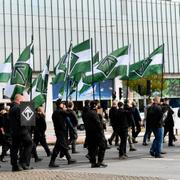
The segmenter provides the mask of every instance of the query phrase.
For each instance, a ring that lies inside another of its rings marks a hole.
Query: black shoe
[[[58,168],[60,166],[54,163],[51,163],[50,161],[49,166],[51,168]]]
[[[50,152],[49,152],[47,153],[47,157],[49,157],[53,154]]]
[[[134,143],[138,143],[139,142],[134,139],[132,142]]]
[[[171,146],[172,147],[176,145],[172,144],[168,144],[168,146]]]
[[[72,159],[68,160],[68,165],[76,163],[76,160]]]
[[[147,146],[149,144],[145,142],[144,141],[142,145]]]
[[[97,163],[97,164],[99,167],[103,167],[104,168],[108,166],[107,164],[101,163]]]
[[[109,139],[108,138],[109,145],[112,145],[112,141]]]
[[[33,167],[27,166],[27,165],[23,163],[24,164],[20,164],[21,168],[24,170],[29,170],[33,169]]]
[[[165,158],[161,155],[155,155],[155,158]]]
[[[92,163],[91,166],[91,168],[99,168],[100,166],[99,165],[95,163],[96,164]]]
[[[154,157],[155,156],[154,152],[150,151],[150,155]]]
[[[134,148],[130,148],[129,152],[130,151],[136,151],[136,149]]]
[[[3,162],[9,162],[3,158],[0,158],[0,161]]]
[[[77,151],[72,151],[72,154],[76,154],[80,152]]]
[[[13,172],[22,171],[23,169],[21,167],[17,166],[13,166],[12,169]]]
[[[163,151],[159,154],[167,154],[167,153]]]
[[[36,157],[35,162],[39,162],[42,161],[42,158],[37,158]]]
[[[86,158],[90,161],[91,160],[89,154],[85,155]]]

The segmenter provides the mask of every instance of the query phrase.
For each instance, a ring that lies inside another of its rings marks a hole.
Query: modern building
[[[0,64],[12,51],[14,63],[25,46],[31,41],[31,37],[33,36],[35,48],[34,49],[34,69],[36,73],[42,70],[49,54],[51,55],[51,71],[61,57],[67,50],[71,41],[76,44],[91,37],[93,38],[93,52],[100,51],[100,57],[102,58],[115,49],[131,43],[132,54],[131,61],[136,62],[145,58],[156,48],[163,43],[165,44],[165,75],[169,78],[180,78],[180,5],[180,1],[160,0],[0,0]]]

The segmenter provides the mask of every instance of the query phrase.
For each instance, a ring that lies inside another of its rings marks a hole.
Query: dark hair
[[[90,102],[89,100],[85,100],[85,106],[89,106]]]
[[[93,109],[96,107],[97,103],[95,100],[93,101],[91,101],[90,104],[90,108]]]
[[[56,102],[56,105],[58,108],[61,103],[62,102],[61,99],[58,99]]]
[[[118,102],[118,106],[119,108],[123,106],[123,102]]]
[[[72,108],[73,106],[73,102],[69,101],[67,104],[68,109],[69,108]]]

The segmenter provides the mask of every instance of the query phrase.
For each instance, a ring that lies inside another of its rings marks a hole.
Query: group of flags
[[[164,44],[160,46],[156,49],[146,58],[136,63],[130,63],[131,53],[130,46],[125,46],[117,49],[112,52],[104,58],[103,57],[100,61],[99,54],[97,51],[93,57],[92,44],[92,39],[89,39],[74,46],[71,42],[68,50],[60,59],[54,69],[54,77],[52,80],[52,86],[61,83],[62,85],[59,89],[59,93],[62,97],[65,93],[68,98],[74,91],[78,91],[80,95],[81,94],[85,93],[89,88],[93,87],[94,83],[100,82],[111,79],[120,76],[122,80],[127,79],[131,80],[136,79],[143,77],[147,77],[154,74],[158,74],[162,72],[163,62]],[[33,65],[34,45],[33,47],[33,40],[22,52],[19,57],[14,66],[12,65],[13,54],[11,53],[4,63],[0,65],[0,83],[7,83],[4,93],[5,96],[9,98],[13,98],[16,93],[21,93],[28,92],[31,100],[32,100],[36,108],[40,106],[46,102],[50,60],[50,55],[48,58],[45,66],[43,71],[38,75],[36,79],[32,81]]]

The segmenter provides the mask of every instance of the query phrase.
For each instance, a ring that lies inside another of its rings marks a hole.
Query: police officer
[[[56,135],[56,142],[54,147],[49,165],[50,168],[60,167],[56,164],[55,165],[55,160],[60,151],[62,153],[66,156],[69,165],[70,164],[77,162],[75,160],[71,159],[71,157],[68,151],[68,128],[73,128],[71,125],[69,118],[67,115],[67,112],[65,111],[66,107],[65,107],[64,103],[61,102],[61,99],[58,99],[56,102],[56,106],[57,106],[56,110],[53,112],[52,117],[53,122],[54,126],[55,133]]]
[[[12,145],[10,150],[11,162],[12,167],[12,171],[21,171],[22,169],[26,170],[30,169],[29,164],[30,166],[30,162],[32,147],[32,141],[30,132],[29,127],[25,126],[21,126],[20,113],[20,108],[19,106],[22,101],[24,101],[24,97],[22,95],[18,94],[16,94],[14,101],[10,109],[9,115],[10,119],[10,125],[12,136]],[[20,161],[18,165],[17,159],[18,161],[18,153],[20,150],[21,147],[20,158],[19,156]]]

